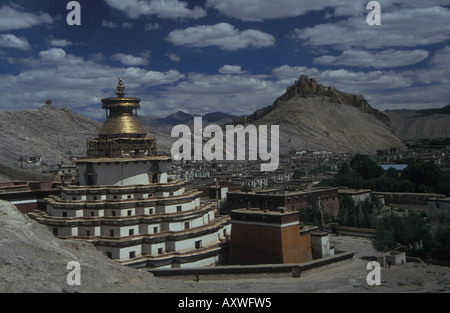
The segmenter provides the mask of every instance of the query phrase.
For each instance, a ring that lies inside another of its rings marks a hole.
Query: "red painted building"
[[[229,264],[251,265],[254,264],[279,264],[302,263],[312,260],[311,235],[309,231],[299,232],[299,213],[294,211],[289,211],[285,208],[281,208],[276,211],[263,211],[256,209],[238,209],[231,212],[231,235],[229,253]]]
[[[229,214],[232,210],[246,208],[257,208],[264,210],[274,211],[280,207],[284,207],[290,210],[297,210],[307,208],[311,208],[311,199],[316,199],[323,211],[337,217],[339,209],[339,194],[337,188],[323,187],[325,188],[314,188],[302,190],[291,190],[267,189],[249,192],[236,191],[227,193],[227,207]]]
[[[0,182],[0,199],[7,201],[16,206],[19,211],[25,214],[35,210],[45,210],[46,206],[46,201],[43,199],[56,194],[60,192],[56,182],[20,181],[14,181],[10,182]]]

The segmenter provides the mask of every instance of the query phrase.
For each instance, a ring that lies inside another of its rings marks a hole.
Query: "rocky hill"
[[[280,125],[280,152],[285,153],[299,151],[307,149],[317,149],[335,152],[353,152],[373,154],[378,150],[396,148],[399,152],[407,149],[402,142],[394,133],[390,125],[390,120],[387,115],[371,107],[363,96],[347,94],[334,88],[321,85],[314,79],[302,75],[293,85],[287,88],[286,93],[276,99],[271,106],[261,109],[246,117],[236,120],[233,124],[251,123],[255,125]]]
[[[177,290],[183,290],[182,285],[176,281],[157,279],[150,273],[126,267],[106,257],[91,244],[83,241],[67,240],[58,239],[44,226],[20,213],[13,205],[8,202],[0,200],[0,293],[59,292],[166,292]],[[80,285],[68,285],[66,279],[71,269],[67,269],[67,263],[76,260],[80,265]]]
[[[47,104],[38,109],[31,109],[20,111],[6,111],[0,112],[0,125],[2,136],[0,136],[0,161],[5,164],[15,167],[40,171],[47,168],[50,165],[62,162],[70,165],[70,157],[77,157],[85,155],[86,138],[91,137],[96,135],[101,126],[101,123],[88,118],[74,112],[66,108],[54,106]],[[26,163],[29,159],[33,159],[33,163]],[[38,166],[34,166],[35,163],[41,164]],[[40,161],[37,157],[43,157]]]
[[[437,138],[450,137],[450,105],[445,107],[436,109],[412,110],[393,110],[385,112],[391,120],[392,127],[395,133],[401,138]]]

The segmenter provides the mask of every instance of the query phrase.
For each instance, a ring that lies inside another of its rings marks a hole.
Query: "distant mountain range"
[[[390,118],[392,127],[395,133],[401,138],[433,138],[450,137],[450,104],[442,108],[417,110],[390,110],[385,112]]]
[[[144,126],[155,129],[159,131],[170,135],[172,127],[179,124],[183,124],[192,127],[194,121],[194,117],[202,117],[202,122],[204,126],[211,124],[223,125],[231,122],[235,120],[240,117],[225,113],[219,112],[208,113],[202,116],[194,114],[189,114],[182,111],[179,111],[164,118],[146,117],[139,117],[139,119]]]

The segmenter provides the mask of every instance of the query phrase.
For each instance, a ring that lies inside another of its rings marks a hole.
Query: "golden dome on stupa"
[[[105,98],[101,100],[103,104],[102,108],[106,110],[106,119],[99,133],[99,137],[107,137],[111,138],[116,137],[146,137],[146,131],[137,118],[137,109],[140,108],[140,98],[125,97],[124,86],[122,78],[120,78],[117,88],[117,97],[113,98]]]

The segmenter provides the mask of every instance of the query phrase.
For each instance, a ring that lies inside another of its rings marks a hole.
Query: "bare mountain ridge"
[[[96,135],[101,126],[101,123],[83,116],[63,107],[57,107],[47,104],[38,109],[29,109],[22,111],[4,111],[0,113],[0,126],[2,133],[0,140],[0,147],[2,151],[0,155],[0,160],[8,164],[16,165],[20,158],[25,159],[31,156],[43,156],[46,162],[50,162],[57,163],[61,161],[68,162],[69,156],[80,156],[84,155],[85,149],[86,137],[91,137]]]
[[[392,122],[392,127],[395,133],[401,138],[437,138],[450,137],[450,104],[442,108],[418,110],[392,110],[384,112],[388,115]]]
[[[363,96],[347,94],[332,87],[326,87],[319,84],[315,79],[303,75],[293,85],[287,88],[286,93],[277,98],[271,106],[258,110],[246,117],[236,120],[233,124],[251,123],[255,125],[280,125],[280,153],[290,153],[309,149],[324,150],[340,153],[361,153],[374,154],[378,150],[383,150],[393,148],[402,151],[407,149],[401,140],[396,137],[390,126],[390,120],[387,115],[371,107]]]
[[[314,78],[310,78],[304,75],[302,75],[293,85],[288,87],[285,93],[276,99],[272,105],[258,110],[247,117],[247,122],[251,122],[262,117],[278,107],[281,103],[289,100],[294,97],[299,98],[324,97],[327,98],[330,103],[350,105],[360,109],[363,112],[374,115],[378,119],[390,127],[390,119],[386,114],[375,109],[369,105],[369,104],[362,95],[353,95],[338,90],[333,87],[324,86],[318,83]],[[239,122],[244,121],[241,118]]]

